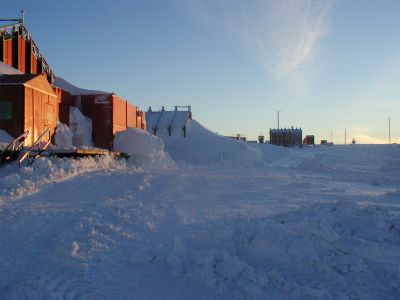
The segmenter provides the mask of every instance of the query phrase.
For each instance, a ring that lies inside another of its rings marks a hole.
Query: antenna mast
[[[24,20],[25,12],[24,10],[21,10],[21,17],[20,21],[23,25],[24,24]]]
[[[389,133],[389,144],[391,144],[391,124],[390,115],[388,118]]]

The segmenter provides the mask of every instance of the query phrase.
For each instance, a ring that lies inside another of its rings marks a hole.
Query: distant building
[[[334,145],[333,144],[333,142],[328,142],[328,141],[324,139],[325,140],[321,140],[321,145],[330,146]]]
[[[306,145],[313,145],[315,144],[315,140],[314,135],[306,135],[304,139],[303,140],[303,144]]]
[[[300,128],[294,128],[292,127],[288,129],[287,128],[283,129],[270,129],[270,144],[289,147],[300,146],[302,146],[302,129]]]
[[[232,139],[234,139],[240,141],[247,142],[247,137],[245,135],[237,134],[234,136],[226,136]]]

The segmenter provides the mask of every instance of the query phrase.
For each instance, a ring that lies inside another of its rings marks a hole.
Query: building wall
[[[114,136],[116,132],[117,132],[126,130],[127,126],[127,102],[119,97],[115,95],[112,95],[112,132]]]
[[[80,98],[80,104],[82,113],[92,120],[92,136],[93,142],[96,147],[110,149],[112,145],[112,125],[111,106],[112,102],[111,95],[84,95],[80,96],[75,96],[75,98]]]
[[[104,95],[88,95],[74,96],[77,101],[80,97],[79,105],[83,114],[90,118],[92,121],[92,136],[94,145],[101,148],[112,149],[114,136],[117,132],[125,130],[130,127],[145,129],[146,127],[143,114],[141,114],[139,109],[121,98],[113,94]],[[62,106],[63,100],[61,103],[61,108]]]
[[[29,129],[29,134],[26,143],[27,145],[31,145],[48,127],[50,129],[51,135],[53,138],[59,114],[59,102],[57,97],[47,94],[35,89],[28,87],[24,87],[24,131]]]
[[[135,106],[127,102],[126,103],[126,117],[127,121],[126,126],[132,128],[136,128],[136,127],[140,128],[141,127],[137,125],[139,124],[140,126],[140,121],[138,124],[137,112],[138,108]]]
[[[13,59],[12,53],[13,55],[12,46],[12,39],[3,39],[3,62],[8,65],[12,67]]]
[[[274,130],[270,130],[270,143],[275,145],[286,146],[297,146],[302,145],[302,133],[301,129],[278,129],[280,130],[272,129]]]
[[[59,113],[59,102],[56,96],[47,93],[36,89],[32,87],[25,86],[21,84],[19,85],[0,86],[0,105],[5,105],[2,110],[4,115],[4,107],[6,107],[6,111],[11,109],[11,116],[6,112],[6,116],[2,115],[0,117],[0,128],[8,132],[11,136],[16,137],[23,133],[24,131],[29,130],[29,134],[25,143],[25,145],[29,146],[49,127],[51,134],[53,137]]]
[[[26,43],[25,39],[21,36],[19,36],[18,39],[18,60],[16,68],[22,72],[23,73],[27,73],[26,65],[27,57],[27,50]]]
[[[24,116],[23,109],[23,86],[0,86],[0,106],[2,106],[0,117],[0,128],[4,130],[12,136],[16,137],[23,132],[23,120]]]
[[[69,109],[73,104],[73,97],[71,94],[64,90],[60,88],[54,87],[54,90],[57,95],[58,98],[60,103],[59,108],[59,121],[64,124],[69,124]]]

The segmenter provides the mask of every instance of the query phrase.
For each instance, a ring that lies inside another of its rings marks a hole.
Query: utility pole
[[[391,143],[391,129],[390,116],[388,118],[389,132],[389,146]]]
[[[280,111],[278,109],[277,111],[277,127],[279,130],[280,126],[279,128],[280,124],[280,114],[279,116]]]
[[[330,132],[330,138],[331,136],[330,142],[333,143],[332,136],[332,129]]]
[[[345,146],[347,143],[347,130],[345,130]]]

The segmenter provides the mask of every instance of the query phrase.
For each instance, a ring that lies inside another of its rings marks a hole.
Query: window
[[[11,120],[12,118],[12,101],[0,101],[0,120],[4,121],[5,120]]]

